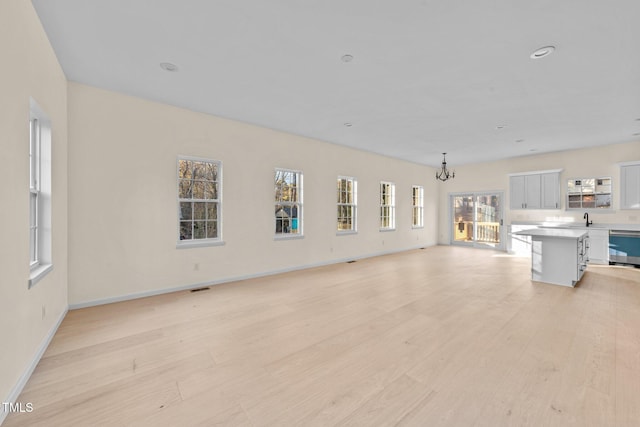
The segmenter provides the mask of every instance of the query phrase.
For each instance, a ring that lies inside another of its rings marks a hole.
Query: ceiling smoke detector
[[[172,63],[166,62],[162,62],[161,64],[160,62],[160,67],[164,70],[170,72],[177,72],[178,70],[178,66]]]
[[[549,55],[555,51],[555,47],[553,46],[547,46],[538,49],[531,54],[530,58],[534,59],[538,59],[543,58]]]
[[[350,62],[354,59],[353,55],[349,54],[346,54],[342,56],[341,59],[343,62]]]

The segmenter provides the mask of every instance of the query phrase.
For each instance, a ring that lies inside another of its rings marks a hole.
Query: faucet
[[[589,221],[589,217],[588,212],[585,212],[584,217],[583,215],[583,219],[586,219],[586,227],[588,227],[593,224],[593,221]]]

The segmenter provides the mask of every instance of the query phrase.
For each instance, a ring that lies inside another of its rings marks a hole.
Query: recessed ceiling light
[[[160,67],[164,70],[170,72],[177,72],[178,70],[178,66],[172,63],[166,62],[162,62],[161,64],[160,62]]]
[[[535,59],[539,59],[545,57],[549,55],[555,51],[555,47],[553,46],[547,46],[540,48],[533,52],[530,56],[530,58]]]
[[[524,139],[519,139],[515,140],[516,143],[520,143],[524,142]]]
[[[528,150],[531,152],[535,152],[538,150],[534,148],[532,148]]]
[[[344,123],[344,126],[347,127],[352,127],[353,125],[352,123],[348,122]]]
[[[497,125],[496,128],[497,130],[501,130],[507,127],[505,126],[507,125]]]
[[[344,62],[350,62],[354,59],[353,55],[350,54],[346,54],[342,56],[341,59]]]

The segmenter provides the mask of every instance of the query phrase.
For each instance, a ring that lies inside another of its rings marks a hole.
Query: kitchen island
[[[522,236],[530,236],[531,244],[532,280],[542,282],[573,287],[581,278],[584,273],[588,259],[589,236],[587,230],[577,229],[536,228],[513,233]]]

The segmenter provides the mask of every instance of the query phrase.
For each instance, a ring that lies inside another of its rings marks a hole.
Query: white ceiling
[[[131,95],[437,167],[445,150],[450,166],[583,147],[640,140],[640,100],[640,0],[314,0],[32,0],[68,79]],[[556,46],[556,53],[542,59],[529,59],[533,50],[548,45]],[[180,71],[171,73],[159,68],[162,61],[176,64]],[[346,53],[353,56],[351,63],[340,60]]]

